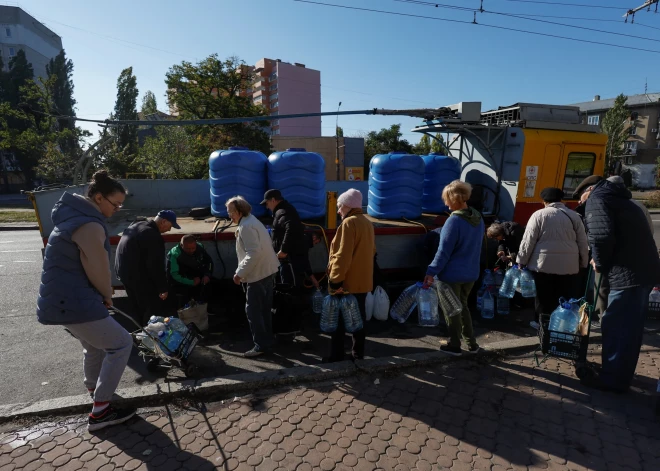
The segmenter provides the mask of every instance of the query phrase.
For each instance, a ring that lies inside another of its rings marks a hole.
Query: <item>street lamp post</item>
[[[336,117],[335,135],[336,143],[336,157],[335,161],[336,167],[336,178],[338,182],[340,179],[340,173],[339,152],[338,119],[338,114]],[[341,100],[338,105],[337,111],[338,113],[342,103]]]

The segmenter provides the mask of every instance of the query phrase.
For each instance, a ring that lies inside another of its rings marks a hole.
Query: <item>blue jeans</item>
[[[247,284],[246,293],[246,313],[250,327],[255,347],[259,351],[269,350],[274,343],[272,323],[272,314],[271,310],[273,302],[274,278],[272,275],[261,280]]]
[[[602,362],[601,381],[606,387],[620,391],[624,391],[628,389],[632,381],[638,360],[643,338],[644,325],[648,304],[648,298],[652,286],[639,286],[620,290],[610,290],[607,307],[601,320],[602,338]]]

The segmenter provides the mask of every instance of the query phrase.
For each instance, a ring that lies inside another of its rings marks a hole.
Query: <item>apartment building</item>
[[[252,97],[254,103],[266,107],[273,118],[271,122],[271,135],[276,136],[317,137],[321,136],[321,116],[281,120],[277,119],[277,115],[305,113],[321,113],[321,92],[320,71],[307,68],[304,64],[283,62],[279,59],[274,59],[263,58],[257,62],[253,69],[255,76],[251,87],[247,88],[247,94]]]
[[[46,77],[46,66],[51,59],[58,55],[62,48],[62,38],[19,7],[9,6],[0,6],[0,50],[5,70],[7,70],[9,61],[20,49],[24,50],[28,61],[33,65],[35,77]]]
[[[629,136],[625,143],[624,154],[615,158],[621,159],[623,166],[631,171],[634,184],[641,188],[655,188],[655,177],[657,160],[660,155],[660,92],[627,96],[627,107],[630,111],[630,116],[626,119],[625,126]],[[579,107],[585,124],[601,125],[607,111],[614,106],[615,98],[602,99],[597,94],[592,101],[574,104]]]

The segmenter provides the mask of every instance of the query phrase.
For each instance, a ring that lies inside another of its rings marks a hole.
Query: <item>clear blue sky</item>
[[[168,0],[116,0],[109,2],[82,0],[26,0],[16,3],[61,36],[67,55],[74,63],[75,96],[80,117],[103,119],[113,110],[119,71],[132,65],[140,93],[138,108],[144,92],[151,89],[157,96],[159,108],[166,111],[164,76],[169,67],[184,60],[197,61],[215,52],[222,58],[235,54],[250,65],[263,57],[303,63],[322,72],[322,111],[335,111],[340,100],[343,110],[378,108],[397,109],[440,106],[465,101],[481,101],[483,110],[516,102],[569,103],[591,100],[596,93],[603,98],[643,92],[646,78],[649,92],[660,91],[660,15],[638,12],[634,24],[624,24],[621,16],[628,9],[642,4],[644,0],[544,0],[550,2],[594,5],[591,9],[518,0],[483,0],[486,11],[601,19],[609,22],[536,17],[545,20],[643,37],[633,38],[571,28],[488,13],[478,13],[476,19],[479,23],[653,50],[659,53],[615,48],[474,25],[351,10],[284,0],[199,0],[188,2]],[[390,0],[319,0],[328,3],[471,22],[473,12]],[[411,118],[359,116],[338,118],[347,135],[374,130],[401,122],[406,139],[416,143],[418,136],[408,131],[419,121]],[[443,0],[440,5],[479,8],[480,0]],[[323,120],[323,135],[334,135],[334,116]],[[95,125],[84,125],[88,129],[96,131]]]

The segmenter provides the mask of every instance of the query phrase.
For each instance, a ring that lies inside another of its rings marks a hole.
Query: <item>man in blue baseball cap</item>
[[[181,229],[176,220],[176,214],[170,210],[161,210],[154,219],[135,222],[124,230],[116,251],[115,270],[117,278],[122,281],[132,306],[132,314],[136,321],[145,325],[152,315],[161,315],[164,308],[162,301],[166,300],[168,296],[168,282],[165,265],[165,245],[162,235],[173,228]]]

